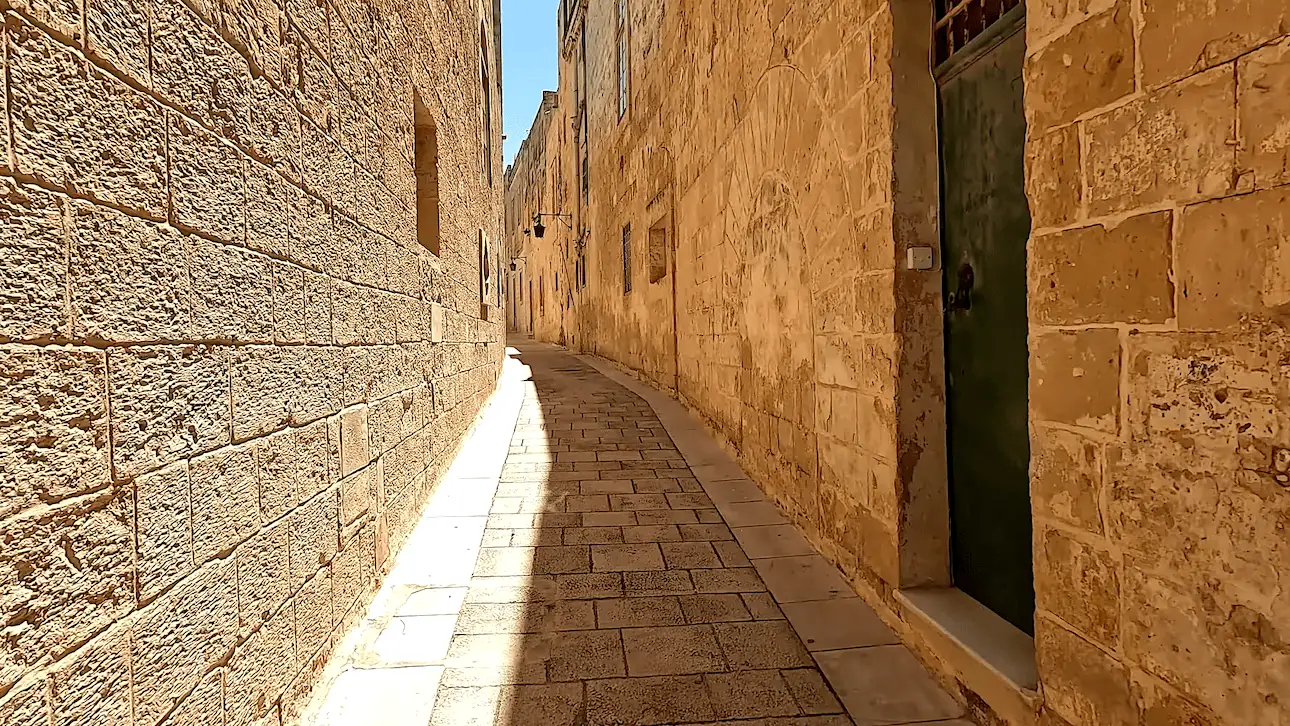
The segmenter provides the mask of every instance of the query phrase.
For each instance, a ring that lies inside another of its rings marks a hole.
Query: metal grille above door
[[[1009,11],[1023,4],[1023,0],[934,0],[936,19],[934,30],[935,61],[934,65],[938,66],[948,60],[1001,18]]]

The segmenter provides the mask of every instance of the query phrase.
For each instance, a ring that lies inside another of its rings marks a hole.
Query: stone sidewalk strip
[[[552,346],[519,343],[524,368],[510,367],[523,400],[492,408],[433,500],[348,650],[331,666],[336,675],[312,722],[317,725],[650,725],[740,723],[762,726],[839,726],[847,724],[961,723],[962,708],[937,685],[877,616],[676,403],[616,373]]]

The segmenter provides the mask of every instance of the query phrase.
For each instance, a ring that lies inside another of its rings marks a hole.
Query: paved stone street
[[[890,631],[675,402],[587,359],[544,345],[520,342],[518,358],[509,360],[498,393],[411,537],[366,618],[341,648],[306,722],[324,725],[618,724],[756,723],[800,726],[927,723],[960,724],[961,707],[938,687]]]

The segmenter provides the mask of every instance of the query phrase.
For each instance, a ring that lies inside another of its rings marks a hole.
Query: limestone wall
[[[487,49],[495,110],[500,107],[492,2],[304,0],[21,0],[3,4],[4,93],[0,95],[0,536],[0,722],[7,726],[291,723],[336,638],[363,607],[495,380],[503,349],[500,321],[481,319],[481,302],[500,303],[495,290],[481,292],[479,233],[501,240],[500,111],[482,128],[481,42]],[[441,251],[437,256],[418,241],[414,163],[414,92],[437,124]],[[492,137],[494,184],[482,168],[485,135]],[[498,244],[488,254],[496,281]]]
[[[548,154],[548,146],[555,151],[564,125],[564,116],[558,105],[558,95],[553,91],[546,91],[529,132],[507,173],[505,192],[505,232],[508,252],[504,260],[508,276],[507,325],[509,330],[532,335],[535,326],[544,325],[549,329],[552,320],[558,324],[562,317],[557,306],[549,316],[543,308],[540,286],[555,269],[549,263],[549,250],[553,242],[566,232],[568,226],[557,218],[543,218],[547,236],[540,241],[532,236],[534,216],[540,213],[560,213],[560,198],[553,179],[556,168]],[[512,261],[516,269],[510,270]]]
[[[1290,12],[1281,0],[1164,3],[1153,0],[1029,0],[1027,13],[1027,189],[1034,224],[1029,248],[1030,390],[1037,638],[1043,713],[1012,720],[1071,726],[1290,723],[1290,608],[1282,583],[1290,572],[1290,464],[1286,255],[1290,253]],[[927,66],[931,4],[862,1],[636,0],[630,1],[630,109],[619,119],[615,3],[589,3],[586,10],[591,152],[590,282],[568,322],[586,331],[579,347],[613,359],[679,396],[704,418],[746,469],[978,713],[1000,719],[905,621],[896,589],[949,584],[940,274],[904,270],[909,245],[939,246],[935,87]],[[670,228],[670,274],[652,283],[647,229]],[[632,291],[625,291],[622,228],[632,225]],[[551,163],[576,171],[575,149],[567,144]],[[561,104],[574,95],[568,59],[561,72]]]
[[[1290,285],[1290,37],[1290,5],[1253,0],[1226,3],[1032,2],[1027,33],[1028,178],[1034,225],[1030,248],[1031,393],[1038,647],[1047,706],[1071,724],[1290,724],[1290,602],[1284,584],[1290,573],[1290,343],[1285,328]]]

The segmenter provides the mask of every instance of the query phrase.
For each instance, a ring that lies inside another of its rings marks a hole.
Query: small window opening
[[[417,236],[420,244],[437,256],[441,254],[440,219],[440,206],[438,184],[438,162],[437,127],[432,115],[421,99],[419,92],[414,92],[414,168],[416,179],[416,212]]]

